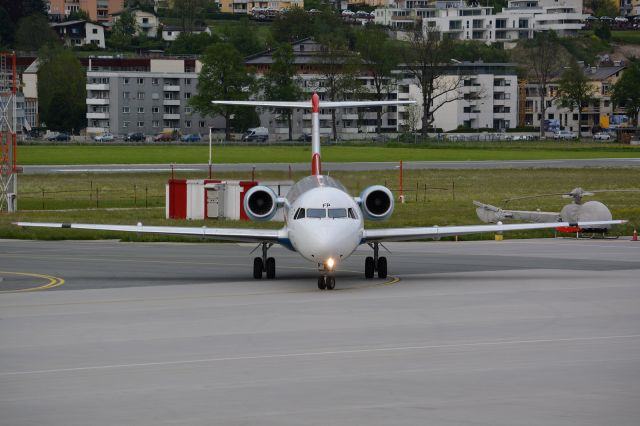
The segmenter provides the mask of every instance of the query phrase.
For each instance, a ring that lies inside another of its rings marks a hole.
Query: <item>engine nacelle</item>
[[[267,221],[273,218],[276,213],[279,206],[277,194],[269,187],[259,185],[251,188],[246,192],[244,199],[244,209],[248,217],[253,221]]]
[[[394,200],[392,192],[387,188],[381,185],[375,185],[364,189],[360,195],[360,199],[361,209],[366,219],[373,220],[385,220],[390,217],[394,209]]]

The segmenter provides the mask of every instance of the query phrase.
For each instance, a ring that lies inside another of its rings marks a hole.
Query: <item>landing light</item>
[[[326,262],[326,267],[330,270],[332,270],[335,264],[335,260],[334,262],[333,258],[329,258]]]

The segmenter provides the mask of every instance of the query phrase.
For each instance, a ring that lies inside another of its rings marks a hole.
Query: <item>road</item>
[[[278,262],[278,280],[251,280],[251,244],[180,244],[158,243],[0,241],[0,425],[261,425],[417,425],[637,425],[640,414],[640,244],[625,240],[546,239],[388,244],[390,279],[365,281],[361,270],[369,248],[360,249],[340,268],[335,291],[318,291],[315,270],[295,254],[278,248],[271,249]]]

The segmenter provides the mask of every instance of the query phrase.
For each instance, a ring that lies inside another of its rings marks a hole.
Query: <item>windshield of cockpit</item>
[[[303,219],[303,218],[320,219],[328,218],[331,219],[342,219],[344,218],[357,219],[355,211],[351,208],[299,208],[296,212],[294,216],[294,220]]]

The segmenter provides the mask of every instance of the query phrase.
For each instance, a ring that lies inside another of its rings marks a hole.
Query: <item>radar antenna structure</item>
[[[17,205],[16,146],[16,95],[17,91],[16,72],[16,58],[15,53],[0,52],[0,212],[16,212]]]

